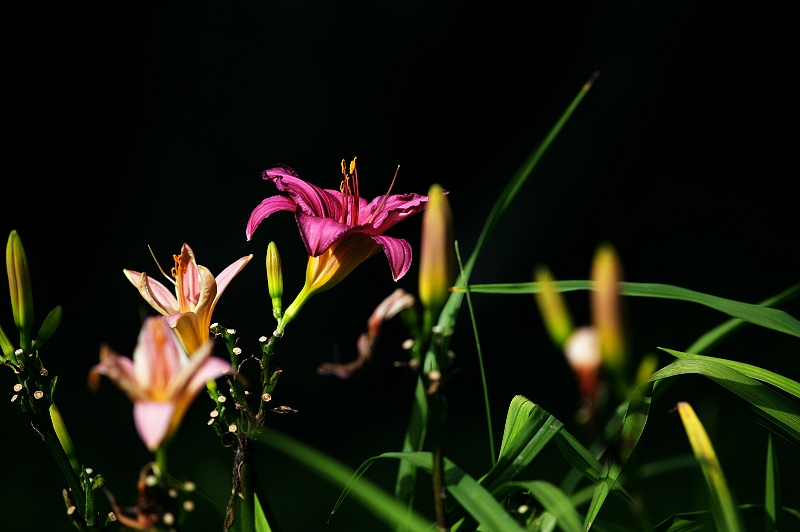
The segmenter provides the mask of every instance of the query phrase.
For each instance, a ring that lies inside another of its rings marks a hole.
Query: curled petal
[[[383,235],[375,235],[371,238],[382,246],[389,262],[393,278],[396,281],[403,277],[407,272],[410,267],[412,260],[412,249],[410,245],[406,240],[390,237]]]
[[[246,229],[246,235],[248,242],[252,237],[252,235],[260,223],[273,213],[280,211],[295,211],[296,205],[294,201],[290,198],[282,196],[273,196],[263,200],[251,213]]]
[[[129,270],[123,270],[123,272],[130,282],[136,286],[143,298],[156,310],[163,315],[167,315],[179,312],[179,303],[172,290],[168,288],[158,281],[149,278],[146,273]]]
[[[423,210],[426,206],[428,198],[414,193],[409,193],[400,195],[391,195],[387,197],[380,197],[373,199],[366,208],[360,218],[367,217],[363,222],[371,220],[371,224],[377,233],[382,233],[403,220]],[[377,214],[372,213],[377,209],[379,209]]]
[[[271,180],[280,191],[287,192],[301,210],[306,213],[314,216],[339,218],[341,214],[342,196],[340,192],[328,189],[323,189],[300,179],[294,171],[287,167],[274,167],[264,171],[262,175],[265,180]]]
[[[96,391],[99,386],[99,380],[101,375],[105,375],[133,401],[144,400],[147,396],[145,390],[139,385],[133,363],[131,359],[117,355],[109,346],[103,345],[100,352],[100,363],[91,368],[88,378],[88,385],[90,389]]]

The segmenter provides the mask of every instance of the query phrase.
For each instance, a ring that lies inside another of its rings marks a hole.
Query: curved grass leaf
[[[335,485],[342,486],[358,500],[363,507],[391,526],[401,526],[413,532],[430,532],[431,524],[419,515],[411,511],[403,504],[366,479],[358,483],[351,482],[354,475],[350,469],[306,444],[295,439],[270,429],[265,429],[257,437],[256,441],[273,448],[293,458],[306,467]]]
[[[745,321],[794,336],[800,337],[800,321],[783,311],[754,304],[740,302],[665,284],[621,282],[619,286],[621,295],[670,299],[679,300],[701,304]],[[474,293],[512,294],[529,294],[538,293],[542,288],[539,282],[524,282],[520,283],[509,283],[470,285],[469,290]],[[563,292],[582,290],[591,290],[591,280],[574,280],[572,281],[553,281],[552,284],[556,290]],[[463,292],[464,288],[458,285],[452,290]]]
[[[742,398],[744,406],[757,422],[795,444],[800,444],[800,405],[758,381],[724,364],[703,358],[704,359],[680,359],[656,372],[649,378],[652,382],[679,375],[694,374],[703,375]]]
[[[759,381],[765,382],[785,391],[796,397],[800,398],[800,383],[791,379],[759,367],[744,363],[723,359],[682,352],[664,348],[658,348],[680,359],[693,360],[705,360],[721,364]]]
[[[736,329],[747,322],[738,318],[733,318],[708,331],[689,346],[686,350],[686,352],[699,354],[707,350],[730,334]],[[760,306],[769,307],[773,307],[790,300],[800,294],[800,282],[778,294],[759,303]]]
[[[482,531],[513,532],[523,532],[523,530],[494,496],[476,480],[461,469],[451,461],[445,458],[444,482],[447,490],[452,496],[480,525]],[[365,460],[347,483],[331,513],[335,512],[351,491],[355,491],[361,477],[374,462],[379,459],[398,459],[411,462],[416,468],[431,473],[432,467],[432,454],[428,452],[414,452],[410,453],[388,452]]]
[[[518,473],[525,469],[549,442],[556,436],[563,426],[563,423],[534,403],[519,394],[513,398],[510,404],[503,436],[499,458],[497,462],[481,480],[481,484],[490,490],[495,490],[501,483],[513,480]]]
[[[679,402],[677,408],[693,451],[708,486],[711,510],[717,529],[732,532],[743,530],[741,520],[735,505],[723,471],[717,457],[712,444],[701,422],[688,402]]]

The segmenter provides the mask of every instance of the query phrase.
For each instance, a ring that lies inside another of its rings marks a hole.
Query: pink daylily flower
[[[123,270],[124,274],[153,308],[165,317],[170,326],[174,328],[186,351],[191,355],[204,344],[209,337],[212,313],[222,293],[230,282],[252,258],[252,254],[239,259],[223,270],[216,278],[206,267],[197,264],[194,253],[188,245],[184,243],[180,255],[174,255],[175,265],[171,271],[171,278],[162,272],[175,285],[174,292],[158,281],[151,278],[145,273],[127,269]]]
[[[380,196],[369,202],[359,196],[358,181],[354,158],[347,172],[343,159],[342,164],[343,179],[339,190],[323,189],[302,180],[293,169],[285,166],[270,167],[262,173],[263,179],[271,181],[280,191],[288,193],[289,197],[278,195],[266,198],[252,212],[246,228],[246,236],[249,241],[260,223],[272,214],[279,211],[294,211],[302,240],[310,257],[320,256],[334,244],[359,235],[367,235],[363,246],[372,248],[376,242],[387,256],[394,280],[402,278],[410,267],[412,255],[410,244],[405,240],[382,235],[385,231],[405,219],[423,210],[427,202],[427,197],[413,193]]]
[[[246,228],[246,236],[249,241],[260,223],[277,211],[294,211],[301,237],[309,256],[304,287],[293,303],[285,311],[276,332],[281,333],[285,325],[292,320],[303,305],[313,294],[329,289],[339,282],[358,265],[382,249],[387,257],[394,280],[398,280],[406,274],[412,262],[412,248],[406,240],[387,236],[382,233],[403,220],[423,210],[429,198],[414,193],[402,194],[387,194],[369,201],[359,196],[358,178],[354,158],[348,169],[342,160],[343,179],[339,190],[323,189],[304,181],[290,167],[278,166],[269,168],[262,173],[263,179],[271,181],[280,191],[288,193],[288,196],[277,195],[266,198],[252,212]]]
[[[213,340],[207,340],[190,359],[174,332],[164,320],[158,317],[149,317],[144,321],[132,359],[120,356],[104,344],[100,352],[100,362],[89,371],[88,384],[91,389],[97,390],[101,375],[105,375],[134,402],[134,419],[137,431],[149,450],[154,452],[174,435],[188,407],[207,382],[233,372],[230,363],[212,356]]]

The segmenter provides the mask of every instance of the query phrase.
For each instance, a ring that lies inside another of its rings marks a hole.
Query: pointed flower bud
[[[272,304],[273,316],[280,321],[282,310],[283,281],[281,260],[275,243],[271,241],[268,246],[266,258],[266,264],[268,284],[268,289]]]
[[[563,295],[555,289],[554,278],[547,266],[539,266],[534,273],[535,281],[540,284],[540,289],[535,294],[535,298],[547,330],[553,343],[559,348],[563,348],[572,334],[574,327]]]
[[[1,327],[0,328],[0,349],[2,349],[2,354],[5,358],[13,361],[15,359],[13,357],[15,349],[13,345]]]
[[[419,299],[425,309],[436,316],[449,297],[449,290],[455,279],[455,260],[452,212],[445,192],[440,185],[435,184],[430,187],[428,197],[428,205],[423,214],[420,259],[419,284]]]
[[[39,330],[38,334],[36,338],[37,344],[37,349],[41,347],[42,344],[51,338],[56,331],[60,323],[62,315],[62,306],[56,306],[47,316]]]
[[[601,349],[603,364],[614,372],[623,370],[626,363],[626,349],[622,318],[622,301],[619,294],[619,284],[623,278],[622,268],[615,250],[610,244],[603,244],[598,248],[593,261],[591,272],[592,286],[591,301],[593,322],[598,332]]]
[[[34,313],[31,283],[27,257],[20,238],[16,230],[12,230],[9,236],[6,253],[7,268],[12,308],[14,320],[23,340],[22,344],[29,344],[29,333],[34,321]],[[20,346],[26,351],[30,349],[30,344]]]

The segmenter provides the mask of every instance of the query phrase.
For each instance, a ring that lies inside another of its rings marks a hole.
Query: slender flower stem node
[[[429,198],[416,194],[390,194],[391,190],[369,202],[360,196],[356,159],[348,165],[341,164],[343,177],[338,190],[320,188],[302,180],[294,170],[285,166],[275,166],[263,171],[262,178],[274,184],[279,191],[284,192],[289,196],[275,195],[264,199],[252,212],[246,228],[246,236],[249,241],[257,227],[269,216],[280,211],[294,212],[301,238],[309,256],[304,287],[284,313],[276,332],[280,337],[285,326],[294,319],[307,300],[316,293],[332,288],[365,260],[383,250],[389,262],[393,278],[398,281],[410,268],[412,253],[410,244],[405,240],[382,234],[398,223],[424,209]]]
[[[274,317],[278,320],[280,320],[282,313],[283,280],[281,260],[277,249],[277,245],[271,241],[268,246],[266,258],[266,264],[268,284],[268,289],[272,304],[272,309]]]
[[[12,230],[7,243],[6,255],[7,269],[12,310],[15,324],[20,333],[21,339],[21,348],[26,352],[30,350],[30,332],[34,319],[34,312],[32,290],[27,256],[17,231]]]

